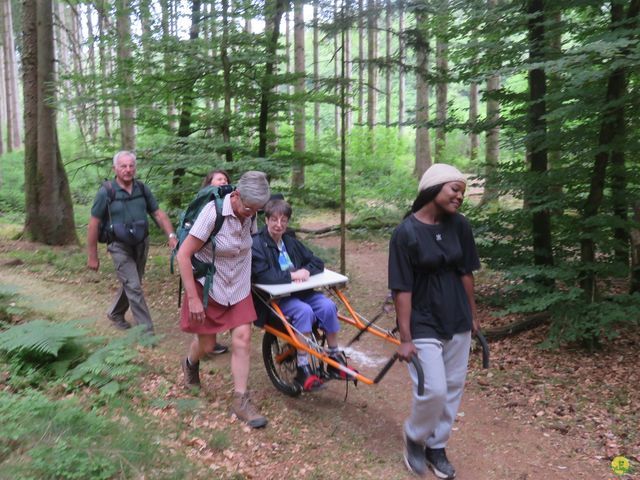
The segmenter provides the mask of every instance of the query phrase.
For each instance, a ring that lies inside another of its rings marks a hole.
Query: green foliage
[[[0,350],[9,355],[15,355],[24,358],[38,358],[57,357],[60,350],[64,345],[86,334],[86,332],[74,325],[55,323],[45,320],[36,320],[20,325],[13,326],[0,334]]]
[[[25,209],[24,206],[25,199],[24,194],[24,161],[22,151],[17,151],[0,156],[0,216],[3,222],[23,222]]]
[[[75,397],[56,401],[48,399],[44,394],[29,389],[20,394],[0,393],[0,430],[4,433],[0,438],[0,469],[3,478],[42,479],[101,479],[146,477],[153,471],[153,478],[185,478],[184,466],[180,459],[160,450],[154,439],[154,428],[145,421],[131,414],[118,420],[110,419],[96,411],[87,411]],[[170,466],[173,474],[162,474]]]
[[[640,293],[631,295],[617,295],[598,302],[588,303],[581,298],[557,304],[553,311],[553,320],[548,339],[543,343],[543,347],[557,347],[566,342],[575,343],[591,349],[600,346],[603,340],[613,340],[621,336],[626,329],[640,327]]]
[[[44,269],[52,269],[53,273],[57,274],[59,279],[70,277],[77,274],[82,273],[86,270],[86,252],[79,247],[73,249],[57,250],[49,248],[39,248],[35,250],[16,250],[8,253],[8,257],[18,259],[25,263],[29,269],[36,271],[41,271]]]
[[[108,341],[109,343],[90,354],[85,360],[68,373],[71,381],[81,380],[83,384],[99,388],[104,395],[112,396],[122,390],[124,386],[133,382],[141,371],[141,366],[134,362],[138,354],[136,344],[148,344],[153,341],[150,336],[146,334],[144,326],[139,326],[130,330],[126,336]]]
[[[134,381],[142,368],[135,362],[138,353],[136,345],[149,345],[154,340],[144,333],[144,327],[137,327],[130,330],[126,336],[112,339],[105,345],[92,352],[92,346],[98,343],[100,339],[86,337],[86,331],[71,323],[56,323],[44,320],[35,320],[18,325],[12,326],[0,334],[0,351],[9,364],[10,377],[9,382],[15,389],[21,389],[31,386],[37,386],[46,380],[71,382],[70,387],[84,385],[98,388],[105,395],[112,396],[119,392]]]

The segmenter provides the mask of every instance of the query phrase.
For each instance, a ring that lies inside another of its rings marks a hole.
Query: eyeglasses
[[[289,218],[282,216],[277,217],[275,216],[271,216],[266,219],[266,221],[275,225],[278,224],[283,225],[287,225],[289,221]]]
[[[256,214],[260,207],[252,207],[247,205],[243,200],[240,194],[237,197],[241,204],[243,213],[250,215]]]

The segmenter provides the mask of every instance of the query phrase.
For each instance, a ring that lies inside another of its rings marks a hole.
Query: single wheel
[[[269,377],[275,387],[284,394],[294,397],[300,396],[303,388],[295,381],[296,371],[296,349],[292,346],[271,333],[265,332],[262,343],[262,350],[264,363]]]

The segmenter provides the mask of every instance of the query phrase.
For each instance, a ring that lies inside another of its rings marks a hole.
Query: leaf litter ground
[[[405,365],[396,365],[379,385],[345,389],[344,384],[330,383],[325,390],[293,399],[280,394],[269,382],[262,363],[260,330],[254,331],[250,385],[255,399],[269,419],[268,428],[253,432],[227,413],[233,386],[229,372],[229,353],[203,363],[203,388],[198,392],[183,389],[179,361],[190,339],[177,326],[177,277],[169,277],[164,245],[152,247],[145,289],[161,341],[156,348],[142,351],[149,368],[139,383],[141,394],[135,401],[141,413],[164,423],[169,433],[159,442],[192,460],[200,478],[311,479],[369,478],[408,479],[402,460],[401,424],[410,407],[409,381]],[[639,419],[640,381],[636,366],[640,333],[630,331],[595,354],[568,348],[548,352],[537,347],[546,335],[544,327],[490,344],[492,368],[482,371],[479,355],[473,354],[465,393],[448,451],[461,479],[496,480],[640,478],[630,474],[618,478],[609,469],[612,457],[626,455],[638,472],[640,461]],[[10,242],[0,249],[0,270],[3,284],[11,285],[60,318],[89,318],[99,334],[120,335],[108,326],[103,314],[117,286],[106,253],[102,250],[103,274],[60,275],[45,264],[35,269],[15,261],[10,252],[43,248],[26,242]],[[386,240],[352,239],[347,244],[348,296],[359,312],[369,319],[378,313],[386,297]],[[354,346],[358,352],[375,363],[393,354],[393,349],[366,336]],[[489,306],[478,304],[483,326],[497,326],[513,320],[493,317]],[[338,249],[339,238],[331,236],[309,240],[320,249]],[[380,324],[393,328],[393,314],[384,314]],[[480,278],[479,290],[492,288]],[[355,333],[344,329],[343,340]],[[368,366],[367,374],[375,373],[376,366]],[[230,343],[230,338],[224,334],[219,341]]]

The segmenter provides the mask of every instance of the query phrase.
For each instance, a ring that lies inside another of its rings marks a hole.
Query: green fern
[[[84,383],[99,388],[107,395],[113,395],[121,389],[122,383],[133,379],[140,370],[140,366],[133,362],[138,353],[134,346],[146,338],[143,327],[136,327],[130,331],[129,335],[111,341],[106,345],[92,353],[86,360],[75,367],[69,374],[70,380],[75,381],[80,380]]]
[[[44,320],[36,320],[14,326],[1,333],[0,334],[0,351],[3,351],[10,355],[17,354],[27,354],[31,353],[56,357],[63,346],[72,340],[86,335],[86,331],[70,323],[55,323]]]

